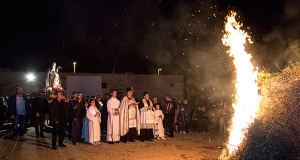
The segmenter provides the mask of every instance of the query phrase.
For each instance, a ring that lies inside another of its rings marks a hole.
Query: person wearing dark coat
[[[103,105],[103,106],[101,110],[101,130],[102,132],[106,132],[107,130],[107,120],[108,116],[107,107],[107,101],[109,100],[110,96],[107,92],[105,95],[105,99],[103,101],[102,99]]]
[[[201,108],[202,107],[198,107],[198,109],[196,113],[197,127],[196,133],[197,132],[201,132],[199,133],[206,132],[207,134],[208,130],[208,119],[205,109],[205,107]]]
[[[56,150],[57,148],[56,144],[57,140],[57,136],[59,133],[58,147],[65,147],[67,146],[63,144],[63,142],[65,134],[66,125],[68,118],[68,111],[70,107],[69,100],[62,100],[62,94],[59,90],[56,94],[56,99],[53,100],[50,104],[49,112],[50,116],[50,118],[53,124],[52,141],[52,149]]]
[[[19,139],[20,141],[24,141],[27,139],[24,137],[25,131],[25,126],[26,118],[26,114],[29,113],[29,101],[22,93],[22,89],[21,87],[17,87],[16,90],[16,95],[11,96],[8,101],[8,111],[11,116],[11,118],[13,122],[13,139],[16,140],[17,140],[17,136],[19,135]],[[21,124],[20,125],[20,126],[17,125]]]
[[[175,111],[175,107],[172,106],[174,106],[172,100],[170,96],[166,96],[166,109],[165,107],[166,111],[165,112],[166,122],[169,129],[169,136],[167,136],[173,138],[174,136],[174,125],[173,127],[174,123]]]
[[[36,137],[37,138],[41,137],[44,138],[44,131],[45,125],[44,123],[45,119],[45,115],[48,111],[48,103],[47,99],[41,98],[33,98],[32,103],[33,110],[34,116],[35,129]]]
[[[67,122],[68,126],[67,124],[68,136],[69,140],[72,141],[72,120],[73,122],[72,114],[72,110],[70,109],[68,113],[68,124]],[[70,106],[70,108],[73,108],[76,102],[77,102],[78,92],[73,91],[73,94],[70,98],[70,102],[69,100]]]
[[[186,98],[183,102],[182,107],[186,108],[184,109],[186,113],[186,117],[187,119],[185,123],[185,132],[188,133],[189,133],[189,127],[191,119],[191,108],[187,101],[187,100]]]
[[[78,94],[77,101],[73,101],[74,104],[73,104],[71,109],[70,109],[72,113],[72,139],[73,145],[77,145],[81,139],[81,132],[83,123],[83,119],[85,112],[85,108],[84,103],[82,99],[82,93],[79,92]]]
[[[187,119],[187,114],[186,116],[185,108],[183,107],[181,107],[179,112],[177,116],[177,121],[179,125],[179,131],[180,133],[184,133],[185,135],[185,123]]]
[[[0,126],[3,126],[3,123],[5,122],[7,115],[6,117],[7,112],[6,114],[7,108],[7,107],[4,97],[0,97]]]

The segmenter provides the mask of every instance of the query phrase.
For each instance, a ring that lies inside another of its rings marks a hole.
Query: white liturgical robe
[[[123,136],[127,134],[129,130],[129,128],[134,128],[135,126],[138,133],[139,136],[140,134],[140,122],[139,109],[138,109],[134,107],[129,107],[130,104],[135,103],[136,103],[135,99],[132,97],[130,100],[127,96],[122,99],[120,107],[120,132],[121,136]]]
[[[155,114],[155,118],[154,137],[157,138],[164,138],[164,130],[163,123],[164,115],[162,111],[163,110],[156,110],[154,116]]]
[[[146,99],[142,99],[142,102],[140,103],[143,103],[144,107],[140,109],[140,128],[143,129],[152,129],[154,128],[154,124],[153,122],[151,123],[147,122],[147,118],[149,122],[149,118],[154,120],[154,116],[153,113],[151,118],[149,114],[150,113],[155,111],[154,107],[152,110],[148,110],[148,106],[149,107],[147,102]],[[153,106],[153,104],[151,100],[148,100],[150,104],[150,106]]]
[[[95,117],[96,112],[100,112],[99,111],[96,107],[97,106],[90,106],[88,110],[87,111],[86,118],[87,116],[88,121],[89,137],[88,135],[89,139],[89,143],[91,143],[95,142],[100,141],[100,129],[101,117],[99,115]]]
[[[107,104],[108,119],[107,120],[107,141],[111,141],[113,142],[120,141],[120,127],[119,125],[120,117],[119,115],[120,111],[116,111],[116,109],[120,107],[120,101],[116,98],[111,97],[108,101]]]

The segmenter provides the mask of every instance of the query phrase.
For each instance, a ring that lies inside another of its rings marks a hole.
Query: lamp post
[[[32,73],[28,73],[26,76],[27,81],[29,82],[30,88],[30,94],[32,94],[32,89],[34,88],[33,83],[36,79],[36,76]]]
[[[158,69],[158,74],[159,76],[159,72],[163,70],[162,69]]]
[[[32,73],[30,73],[26,75],[27,81],[34,81],[35,79],[35,75]]]
[[[74,68],[74,74],[75,72],[75,68],[76,62],[73,62]]]

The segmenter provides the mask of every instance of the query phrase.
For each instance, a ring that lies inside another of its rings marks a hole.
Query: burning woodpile
[[[242,25],[241,23],[237,22],[235,18],[236,14],[235,12],[231,12],[227,17],[227,20],[225,24],[225,33],[222,39],[224,45],[229,47],[228,53],[230,57],[233,57],[233,64],[235,65],[235,69],[236,77],[235,82],[236,94],[232,106],[235,111],[231,121],[229,140],[220,158],[222,159],[226,159],[236,152],[240,144],[243,140],[248,128],[255,119],[257,110],[258,112],[259,102],[258,87],[257,80],[258,76],[257,67],[256,70],[251,62],[252,55],[245,51],[245,46],[247,42],[252,43],[249,35],[245,31],[241,29]]]
[[[239,148],[235,154],[231,156],[232,158],[245,159],[300,159],[300,108],[300,62],[295,63],[291,63],[284,69],[281,72],[273,74],[268,78],[263,80],[261,88],[261,99],[259,109],[256,120],[253,123],[248,129],[248,132],[246,132],[245,137]]]

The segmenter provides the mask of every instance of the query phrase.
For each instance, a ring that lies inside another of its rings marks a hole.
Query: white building
[[[84,96],[95,96],[100,95],[101,97],[105,95],[105,93],[109,93],[113,89],[117,89],[119,96],[125,96],[125,89],[128,87],[133,87],[134,93],[134,97],[138,98],[139,100],[143,98],[143,92],[148,91],[151,97],[156,96],[160,99],[164,99],[166,95],[170,95],[173,97],[183,97],[183,90],[184,84],[183,75],[164,75],[142,74],[115,74],[93,73],[68,73],[60,72],[59,74],[62,81],[62,86],[66,91],[66,96],[70,97],[73,91],[81,91]],[[26,77],[27,73],[23,72],[0,71],[0,96],[10,96],[15,94],[15,89],[19,86],[23,88],[23,93],[28,94],[41,91],[45,86],[45,80],[47,76],[47,72],[32,73],[35,75],[35,79],[32,81],[28,81]]]

